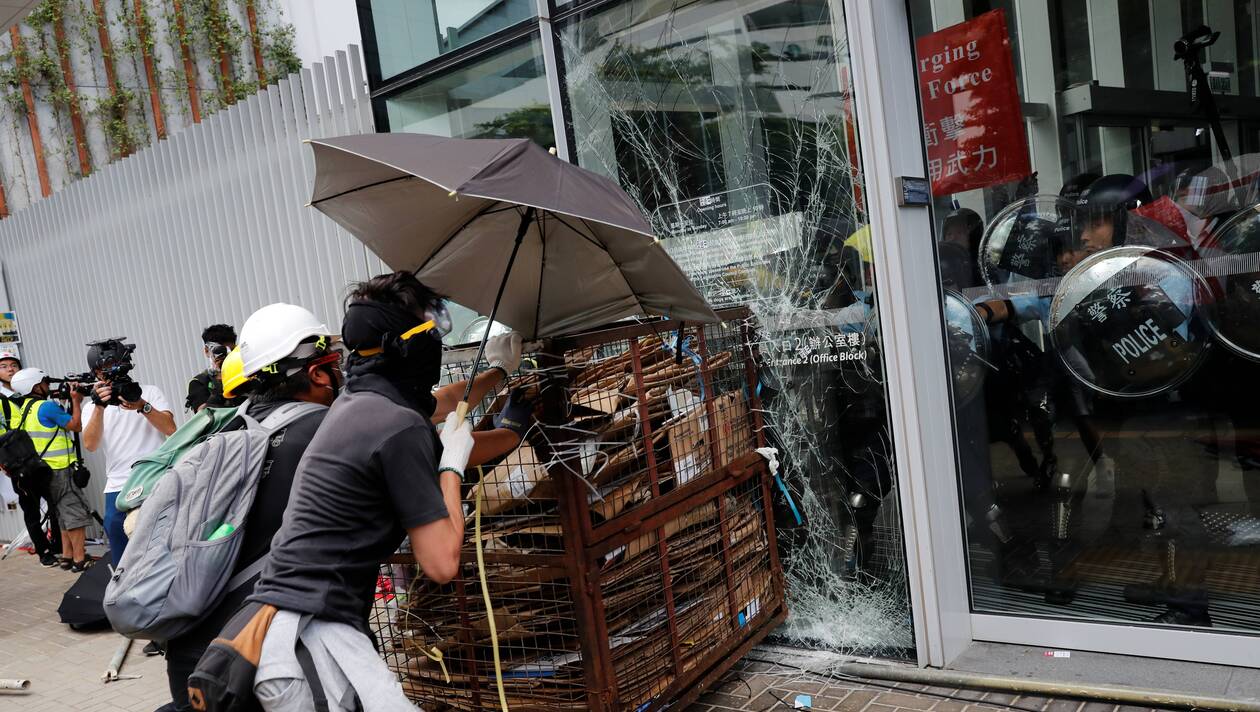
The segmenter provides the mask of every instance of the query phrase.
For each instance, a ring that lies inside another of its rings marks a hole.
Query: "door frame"
[[[830,0],[834,16],[843,17],[853,74],[861,155],[873,241],[891,425],[893,429],[918,665],[945,668],[974,642],[997,642],[1260,668],[1260,635],[977,613],[972,612],[968,567],[964,548],[962,506],[957,472],[953,417],[945,357],[943,316],[930,209],[899,205],[900,177],[925,177],[926,169],[908,4],[865,0]]]

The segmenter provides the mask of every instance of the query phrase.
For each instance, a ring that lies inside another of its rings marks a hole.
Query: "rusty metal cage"
[[[784,584],[775,541],[768,469],[755,449],[764,445],[756,371],[756,348],[743,311],[730,310],[720,323],[701,327],[662,322],[622,326],[542,342],[510,384],[520,397],[533,399],[537,422],[514,452],[471,475],[465,498],[469,537],[458,577],[442,586],[418,576],[411,554],[400,553],[383,567],[373,620],[381,651],[411,699],[427,709],[499,710],[494,641],[510,710],[654,710],[691,701],[785,618]],[[478,430],[490,430],[492,416],[507,400],[507,391],[487,398],[472,414]],[[458,361],[446,364],[452,381],[464,377],[470,364]],[[479,568],[474,544],[479,530],[484,568]]]

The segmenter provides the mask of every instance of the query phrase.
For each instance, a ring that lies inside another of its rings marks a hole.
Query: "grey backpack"
[[[127,637],[163,641],[177,637],[194,627],[227,593],[249,582],[261,569],[266,556],[232,576],[240,550],[247,516],[253,504],[270,444],[271,434],[306,414],[326,408],[315,403],[298,402],[281,405],[260,422],[246,415],[247,402],[237,412],[245,427],[222,430],[195,447],[163,476],[139,513],[139,519],[122,558],[106,587],[104,610],[114,630]]]

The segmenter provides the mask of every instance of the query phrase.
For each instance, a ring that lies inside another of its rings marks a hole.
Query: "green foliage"
[[[264,61],[270,65],[270,75],[278,79],[297,72],[301,69],[302,65],[295,48],[295,28],[291,25],[281,25],[267,32],[260,31],[263,47]]]
[[[135,150],[137,136],[128,119],[129,110],[136,101],[136,95],[132,90],[121,88],[117,93],[97,100],[94,112],[101,118],[114,158],[129,154]]]
[[[66,9],[66,0],[44,0],[27,14],[23,23],[32,28],[40,28],[60,22]]]

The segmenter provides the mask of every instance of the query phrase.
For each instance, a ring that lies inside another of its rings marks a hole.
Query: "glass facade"
[[[914,646],[892,443],[888,421],[874,254],[867,220],[845,25],[837,4],[826,0],[712,0],[685,4],[635,0],[621,3],[553,3],[553,37],[507,29],[471,51],[458,50],[428,63],[414,54],[404,71],[415,79],[373,89],[379,128],[465,137],[528,137],[547,147],[559,143],[575,163],[617,180],[643,210],[676,260],[715,306],[747,306],[760,336],[763,366],[761,390],[769,432],[782,464],[776,514],[792,612],[781,637],[809,645],[901,656],[913,655]],[[555,140],[547,81],[564,105],[567,135]],[[556,58],[556,73],[545,72],[547,42]],[[381,49],[381,67],[368,73],[388,77]]]
[[[911,0],[911,11],[945,315],[973,612],[1251,632],[1260,631],[1260,489],[1255,391],[1260,381],[1260,271],[1254,241],[1260,232],[1257,147],[1257,4],[1223,0],[1018,3]]]
[[[534,0],[369,0],[371,30],[374,35],[379,76],[383,78],[393,77],[418,65],[533,17],[537,7]]]

